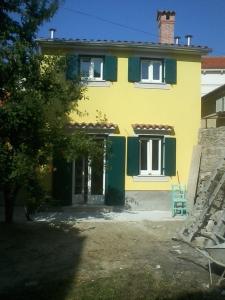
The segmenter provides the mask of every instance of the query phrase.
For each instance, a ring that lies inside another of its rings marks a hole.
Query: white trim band
[[[169,181],[169,177],[167,176],[146,176],[140,175],[138,176],[133,176],[133,181],[136,182],[167,182]]]
[[[135,82],[134,85],[135,88],[150,89],[158,89],[169,90],[171,87],[171,85],[162,83],[149,83]]]

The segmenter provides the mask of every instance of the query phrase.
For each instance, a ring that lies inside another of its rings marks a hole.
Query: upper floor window
[[[108,55],[102,56],[95,56],[72,54],[66,55],[66,78],[69,80],[74,80],[81,77],[81,79],[89,81],[117,81],[117,57]]]
[[[173,59],[169,58],[164,59],[150,58],[145,58],[134,56],[128,58],[128,81],[138,83],[158,83],[177,84],[177,61]]]
[[[80,62],[80,74],[82,79],[91,80],[103,80],[103,60],[104,59],[100,58],[81,57]]]
[[[158,60],[148,60],[145,59],[141,60],[141,81],[144,82],[154,82],[158,83],[162,82],[162,61]]]

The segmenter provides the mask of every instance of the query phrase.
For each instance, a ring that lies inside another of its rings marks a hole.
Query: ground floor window
[[[127,138],[127,175],[130,176],[176,176],[176,138],[171,136],[142,135],[138,136],[132,136]]]
[[[140,167],[140,175],[161,175],[162,173],[162,140],[163,139],[159,138],[149,137],[151,138],[140,138],[140,149],[139,153]]]

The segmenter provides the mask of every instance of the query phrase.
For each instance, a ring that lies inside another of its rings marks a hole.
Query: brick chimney
[[[157,14],[157,19],[159,30],[159,43],[175,44],[174,43],[174,30],[175,16],[175,12],[173,11],[158,11]]]

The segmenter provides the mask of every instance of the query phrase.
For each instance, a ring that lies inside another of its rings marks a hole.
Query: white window
[[[157,83],[162,82],[162,61],[158,60],[147,60],[143,59],[145,60],[141,60],[141,81],[144,82],[152,82]]]
[[[152,137],[150,138],[141,138],[140,141],[140,175],[162,175],[162,170],[161,166],[162,162],[161,163],[162,155],[162,139],[160,138],[156,138]]]
[[[216,113],[219,112],[224,112],[225,110],[225,97],[223,97],[216,100]]]
[[[80,70],[81,78],[87,80],[103,80],[103,60],[102,58],[98,58],[82,57],[80,61]]]

